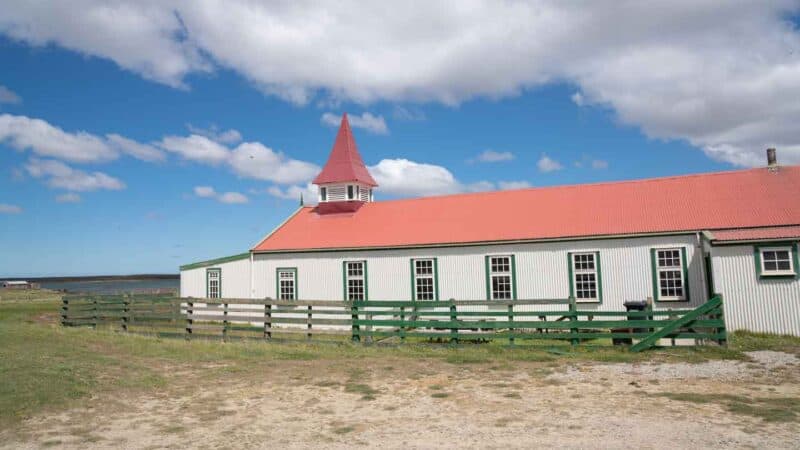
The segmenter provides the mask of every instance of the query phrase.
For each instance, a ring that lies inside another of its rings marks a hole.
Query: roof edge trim
[[[614,239],[632,237],[652,237],[661,236],[694,235],[702,230],[682,230],[678,231],[651,233],[640,233],[609,235],[583,236],[553,238],[533,239],[524,239],[489,241],[481,241],[450,243],[419,244],[407,245],[360,247],[346,247],[324,248],[298,249],[260,250],[251,250],[252,253],[261,254],[302,253],[321,252],[335,252],[361,250],[362,251],[369,251],[403,249],[434,248],[461,247],[469,247],[485,245],[499,245],[556,242],[566,242],[586,240],[599,240]]]
[[[272,230],[269,232],[261,239],[252,246],[250,250],[251,252],[262,243],[265,241],[281,228],[285,225],[293,218],[302,210],[307,207],[311,208],[311,206],[303,206],[301,205],[290,215],[283,221]]]
[[[245,259],[250,257],[250,252],[235,255],[208,260],[189,264],[180,266],[180,271],[189,270],[199,268],[206,267],[218,264],[240,260]]]

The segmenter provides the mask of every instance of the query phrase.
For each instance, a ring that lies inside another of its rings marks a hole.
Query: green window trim
[[[410,297],[412,301],[417,301],[416,279],[417,279],[415,267],[415,261],[430,260],[433,262],[434,297],[433,301],[437,301],[440,299],[439,292],[438,260],[439,259],[435,257],[428,258],[410,258],[410,273],[411,277],[410,279],[411,295]]]
[[[687,252],[685,247],[659,247],[650,249],[651,263],[652,287],[653,298],[654,302],[667,302],[671,303],[684,302],[689,302],[691,299],[691,293],[687,259]],[[681,254],[682,276],[684,295],[682,299],[661,299],[660,292],[660,286],[658,274],[657,257],[657,252],[662,250],[680,250]]]
[[[800,273],[800,262],[798,258],[798,247],[800,247],[800,243],[788,241],[782,242],[773,242],[756,245],[754,245],[754,258],[757,278],[761,280],[778,279],[797,279]],[[783,248],[786,247],[790,248],[794,274],[763,274],[761,255],[763,249],[776,248]]]
[[[363,270],[364,292],[364,301],[369,301],[368,290],[368,265],[367,260],[344,260],[342,266],[343,294],[344,301],[348,301],[348,286],[347,279],[348,281],[347,270],[347,263],[353,263],[358,262],[363,263]]]
[[[569,294],[570,298],[575,298],[576,303],[603,304],[603,298],[602,267],[599,251],[588,251],[584,252],[568,252],[568,263],[569,285]],[[597,290],[597,299],[579,299],[575,297],[575,279],[573,255],[577,254],[593,254],[594,256]]]
[[[496,257],[510,257],[511,293],[511,300],[517,300],[516,270],[515,258],[515,254],[494,254],[494,255],[485,255],[485,273],[486,295],[486,300],[492,300],[491,265],[491,258]]]
[[[207,268],[206,271],[206,298],[210,298],[209,285],[209,275],[212,271],[218,273],[218,294],[219,294],[217,298],[222,298],[222,281],[221,268]]]
[[[299,300],[299,288],[298,272],[296,267],[278,267],[275,271],[275,297],[277,300],[281,300],[280,295],[280,278],[279,276],[280,272],[294,272],[294,299],[295,301]]]

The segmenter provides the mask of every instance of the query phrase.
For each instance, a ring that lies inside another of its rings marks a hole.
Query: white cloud
[[[164,153],[153,146],[148,144],[143,144],[116,134],[108,134],[106,137],[109,143],[121,152],[129,155],[146,162],[160,162],[166,159]]]
[[[22,102],[22,100],[20,96],[5,86],[0,85],[0,104],[4,103],[9,104],[18,104]]]
[[[374,166],[369,167],[370,172],[379,185],[377,193],[385,193],[392,196],[411,197],[450,194],[465,192],[478,192],[496,190],[518,189],[531,186],[525,181],[505,181],[493,182],[484,180],[470,183],[460,182],[447,168],[436,165],[416,162],[405,159],[384,159]]]
[[[547,154],[542,154],[541,158],[538,160],[537,165],[539,171],[545,173],[556,171],[563,169],[562,164],[546,155]]]
[[[211,198],[216,200],[221,203],[232,204],[241,204],[248,203],[249,199],[245,195],[238,192],[233,192],[217,193],[213,187],[209,186],[197,186],[192,190],[196,196],[202,198]]]
[[[0,214],[20,214],[23,210],[22,208],[16,205],[0,203]]]
[[[184,159],[204,164],[215,166],[227,164],[235,174],[246,178],[269,181],[281,184],[290,184],[306,182],[312,178],[321,170],[318,165],[290,158],[284,154],[273,150],[257,142],[248,142],[242,143],[232,150],[225,146],[204,136],[196,135],[191,135],[187,137],[167,136],[157,144],[166,150],[181,155]]]
[[[289,186],[283,189],[276,186],[272,186],[267,189],[267,193],[273,196],[281,199],[292,200],[299,202],[302,194],[304,205],[315,205],[318,201],[318,187],[310,183],[308,183],[304,186],[296,186],[298,185]]]
[[[80,195],[72,192],[61,194],[55,197],[56,202],[61,203],[80,203],[81,199]]]
[[[207,186],[195,186],[194,191],[195,195],[199,197],[206,198],[213,197],[217,195],[213,187]]]
[[[187,29],[182,22],[178,12],[167,2],[126,2],[82,1],[78,4],[55,1],[49,2],[30,2],[22,0],[5,4],[0,14],[0,28],[5,34],[33,45],[44,46],[51,43],[86,54],[111,59],[123,68],[138,73],[146,78],[175,87],[186,88],[182,78],[190,72],[204,72],[210,70],[210,63],[200,56],[197,48],[187,37]]]
[[[609,165],[607,161],[603,160],[595,159],[593,160],[592,160],[590,164],[592,169],[600,170],[607,169]]]
[[[588,167],[595,170],[601,170],[608,169],[609,165],[608,161],[601,159],[595,159],[584,153],[580,159],[575,161],[574,166],[578,168]]]
[[[476,97],[497,98],[514,95],[547,83],[571,83],[577,88],[572,100],[583,106],[599,105],[614,111],[622,123],[637,126],[654,139],[686,139],[711,157],[737,165],[763,165],[763,148],[776,145],[785,162],[800,162],[800,101],[800,31],[790,17],[800,12],[797,0],[733,1],[726,2],[681,0],[663,3],[602,1],[573,3],[548,0],[497,3],[487,0],[453,4],[447,1],[411,2],[388,8],[351,0],[328,4],[274,4],[235,0],[225,2],[168,0],[161,2],[83,0],[79,2],[8,0],[0,12],[0,33],[36,46],[54,44],[89,55],[110,59],[121,67],[170,86],[184,87],[188,75],[219,69],[236,71],[262,91],[301,105],[316,98],[365,103],[380,101],[459,103]]]
[[[230,129],[222,132],[216,125],[213,125],[208,128],[204,128],[196,127],[190,124],[187,124],[188,130],[193,134],[204,136],[217,142],[225,144],[234,144],[241,141],[242,137],[239,131],[234,129]]]
[[[404,196],[419,196],[454,193],[462,190],[461,185],[449,170],[441,166],[416,162],[405,159],[384,159],[374,166],[369,167],[370,172],[380,187],[380,191],[391,195]]]
[[[585,106],[586,102],[583,95],[579,92],[576,92],[570,97],[573,102],[574,103],[579,106]]]
[[[506,190],[523,189],[532,187],[530,183],[526,181],[501,181],[497,183],[500,190]]]
[[[222,203],[233,204],[239,204],[248,203],[249,199],[244,195],[238,192],[225,192],[217,197],[218,201]]]
[[[105,138],[84,131],[72,132],[67,132],[43,120],[29,117],[6,114],[1,114],[0,119],[0,142],[7,142],[11,147],[21,151],[29,150],[40,156],[50,157],[76,163],[98,163],[107,162],[118,158],[120,153],[127,154],[138,159],[149,162],[162,161],[166,158],[162,152],[150,145],[140,143],[116,134],[108,134]]]
[[[468,161],[473,162],[502,162],[514,160],[515,156],[512,152],[507,151],[501,152],[492,150],[486,150]]]
[[[363,112],[361,116],[355,115],[348,115],[349,124],[354,128],[360,128],[375,134],[388,134],[389,131],[384,118],[382,115],[376,116],[368,112]],[[330,112],[324,112],[321,117],[321,122],[326,125],[336,127],[340,126],[341,120],[341,116]]]
[[[290,184],[309,181],[322,169],[314,164],[289,158],[282,153],[276,152],[260,143],[250,142],[241,144],[232,151],[229,162],[235,173],[241,176],[249,178],[276,182],[282,184]]]
[[[228,160],[229,156],[229,152],[228,148],[204,136],[194,134],[187,137],[177,136],[166,136],[157,144],[163,149],[177,154],[187,160],[213,165],[217,165]]]
[[[53,157],[73,162],[82,163],[108,161],[117,158],[117,153],[100,137],[81,131],[74,133],[68,133],[57,127],[51,125],[44,120],[6,114],[1,114],[0,119],[0,142],[6,142],[12,147],[20,151],[28,149],[41,156]]]
[[[423,121],[427,118],[425,113],[421,109],[404,107],[398,105],[393,108],[392,116],[397,120],[406,121]]]
[[[102,172],[97,171],[90,173],[74,169],[59,161],[53,160],[44,160],[35,158],[31,158],[25,167],[29,174],[36,178],[46,178],[49,186],[56,188],[72,191],[119,190],[124,189],[125,185],[123,182]]]

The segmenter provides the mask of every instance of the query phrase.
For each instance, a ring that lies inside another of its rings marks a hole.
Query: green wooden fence
[[[726,336],[721,297],[717,296],[697,308],[635,311],[602,311],[584,310],[572,299],[493,301],[374,301],[352,302],[330,301],[282,301],[267,299],[201,299],[160,296],[64,296],[62,308],[62,325],[70,326],[110,327],[126,332],[152,333],[164,336],[181,336],[187,339],[200,338],[256,338],[350,339],[357,342],[416,342],[433,340],[453,343],[505,339],[512,345],[519,340],[566,341],[574,345],[591,342],[631,344],[631,351],[639,351],[668,340],[689,339],[699,342],[711,341],[724,344]]]

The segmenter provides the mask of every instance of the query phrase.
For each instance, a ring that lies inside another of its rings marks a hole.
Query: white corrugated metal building
[[[780,167],[775,162],[773,151],[767,168],[669,178],[373,202],[375,183],[361,159],[345,116],[327,165],[314,181],[319,187],[319,206],[301,208],[245,254],[181,266],[181,297],[262,298],[324,300],[492,300],[576,298],[580,309],[622,311],[625,300],[651,300],[655,309],[683,308],[701,305],[717,292],[723,295],[728,329],[800,335],[800,284],[797,254],[800,232],[800,167]]]

